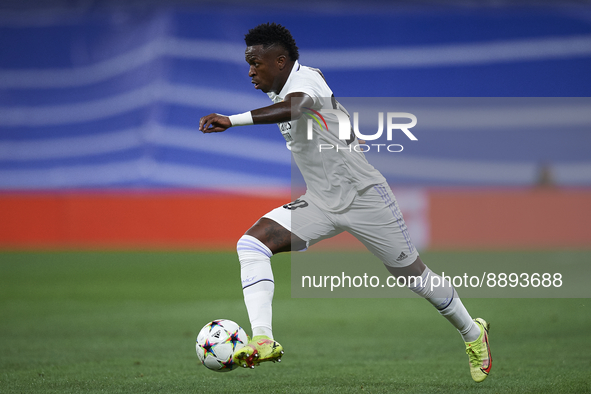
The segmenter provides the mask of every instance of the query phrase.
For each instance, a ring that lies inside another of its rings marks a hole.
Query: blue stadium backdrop
[[[197,188],[201,189],[284,188],[290,187],[290,156],[275,125],[236,128],[220,135],[202,135],[197,129],[199,117],[214,111],[230,115],[270,104],[266,95],[252,88],[243,56],[243,34],[259,23],[274,21],[288,26],[299,44],[302,64],[321,68],[337,97],[585,97],[591,90],[591,6],[499,7],[391,7],[384,4],[331,6],[305,4],[300,7],[182,6],[136,8],[97,8],[48,12],[0,14],[0,190]],[[544,164],[555,170],[555,182],[561,186],[591,186],[591,133],[588,127],[561,128],[553,126],[536,128],[518,136],[507,134],[466,138],[462,133],[445,134],[446,143],[456,147],[452,154],[427,143],[404,156],[415,163],[460,169],[481,165],[499,173],[486,179],[425,173],[408,176],[388,174],[389,182],[409,186],[508,186],[529,186],[536,181],[535,169]],[[522,168],[530,169],[519,177],[512,176]]]

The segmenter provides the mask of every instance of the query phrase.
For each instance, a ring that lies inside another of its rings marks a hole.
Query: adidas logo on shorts
[[[401,261],[408,257],[409,256],[404,253],[404,252],[400,252],[402,253],[397,257],[399,258],[396,258],[396,261]]]

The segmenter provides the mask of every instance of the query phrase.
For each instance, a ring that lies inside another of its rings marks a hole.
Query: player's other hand
[[[227,129],[232,126],[232,125],[228,117],[220,114],[213,113],[208,115],[201,118],[199,125],[199,130],[204,133],[219,132],[225,131]]]

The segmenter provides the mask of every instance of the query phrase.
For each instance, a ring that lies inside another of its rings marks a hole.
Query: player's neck
[[[277,86],[270,91],[276,94],[279,94],[282,90],[290,76],[294,66],[296,63],[296,61],[291,62],[287,63],[283,70],[281,70],[276,79],[277,85],[276,83]]]

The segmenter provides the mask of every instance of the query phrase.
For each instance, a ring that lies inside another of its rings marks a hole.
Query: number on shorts
[[[294,210],[298,208],[303,208],[308,206],[308,204],[307,202],[303,200],[298,199],[294,201],[283,206],[283,208],[291,210]]]

